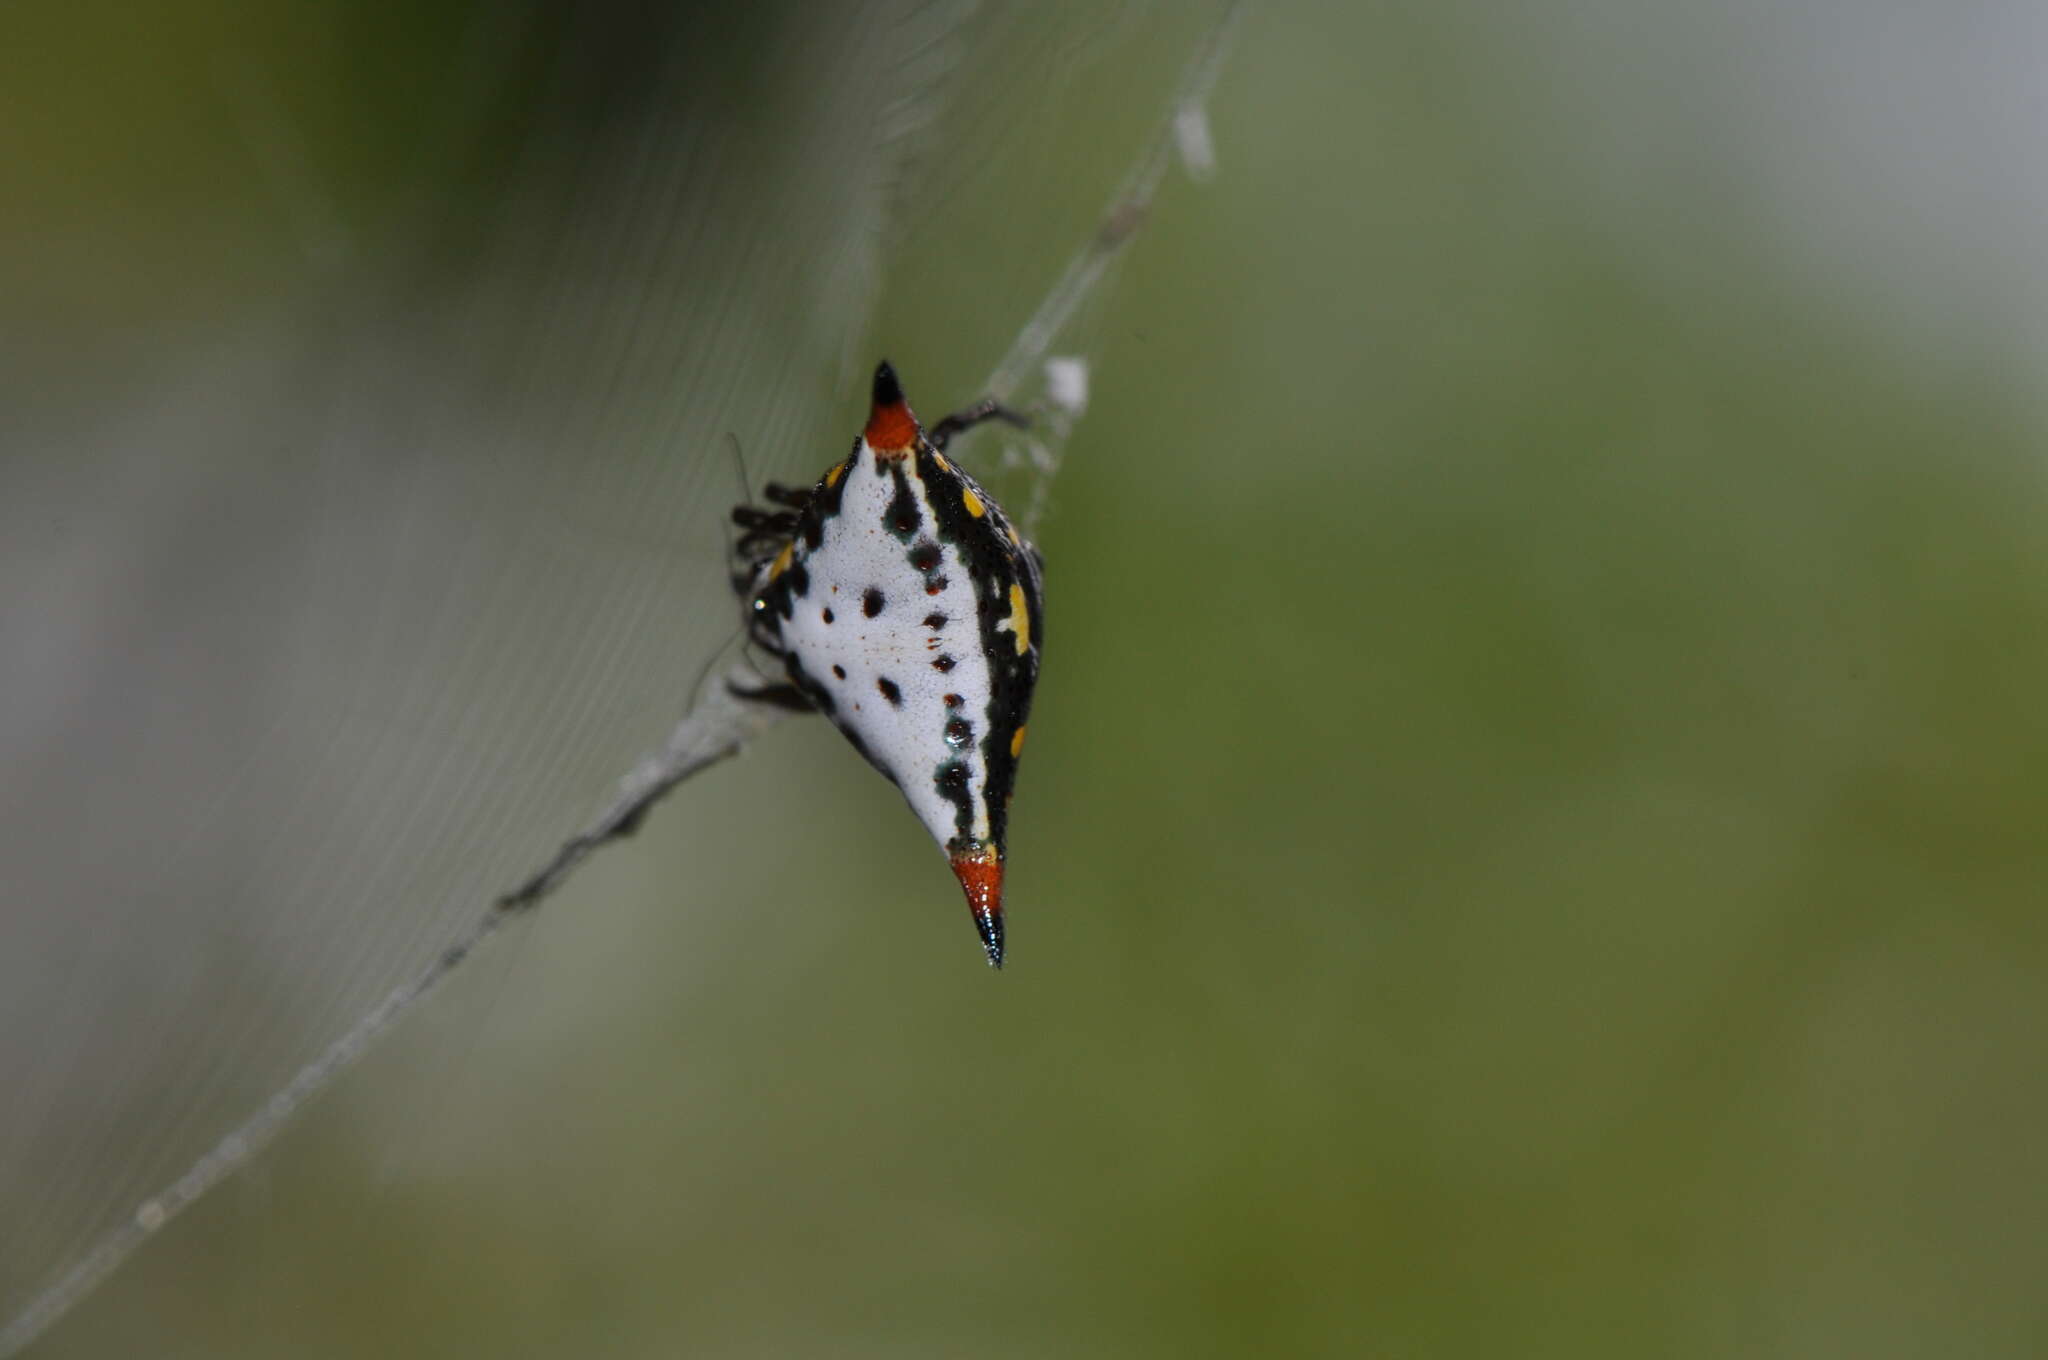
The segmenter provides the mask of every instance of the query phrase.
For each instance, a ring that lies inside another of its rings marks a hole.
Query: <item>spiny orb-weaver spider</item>
[[[992,417],[1023,426],[1022,417],[990,400],[923,428],[907,403],[893,368],[885,361],[874,372],[871,413],[851,452],[807,490],[768,484],[764,497],[780,509],[738,506],[731,516],[741,530],[734,583],[745,602],[749,638],[783,665],[788,682],[746,692],[752,697],[824,713],[872,765],[895,785],[944,850],[964,891],[989,962],[1000,969],[1004,955],[1003,888],[1007,816],[1043,642],[1042,560],[988,493],[944,455],[952,437]]]

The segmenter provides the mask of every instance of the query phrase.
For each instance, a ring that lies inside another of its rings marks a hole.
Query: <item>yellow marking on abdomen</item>
[[[835,486],[845,471],[845,464],[834,464],[825,475],[825,485],[829,489]]]
[[[785,546],[775,559],[770,569],[769,578],[771,582],[776,579],[787,570],[793,560],[794,542]]]
[[[972,488],[963,487],[961,493],[962,503],[971,517],[980,518],[985,514],[985,508],[982,501]]]
[[[1011,609],[1010,623],[1014,631],[1017,654],[1021,655],[1029,651],[1031,635],[1031,624],[1024,592],[1019,584],[1013,583],[1010,587],[1009,594]]]
[[[1026,736],[1027,726],[1020,725],[1014,734],[1010,743],[1010,750],[1013,760],[1019,757]]]

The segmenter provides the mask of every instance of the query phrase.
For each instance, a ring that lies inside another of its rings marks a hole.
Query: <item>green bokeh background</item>
[[[1541,58],[1489,7],[1270,6],[1247,16],[1211,110],[1221,165],[1209,185],[1175,178],[1080,337],[1095,383],[1040,537],[1048,564],[1047,659],[1012,821],[1011,966],[985,970],[946,868],[889,790],[821,722],[793,722],[681,792],[324,1099],[260,1164],[179,1222],[48,1338],[38,1355],[2038,1355],[2048,1342],[2047,938],[2048,544],[2041,413],[2003,318],[1931,321],[1786,247],[1740,143],[1717,144],[1643,72],[1604,111],[1670,141],[1641,195],[1602,187],[1565,74],[1604,69],[1614,31],[1590,19]],[[885,245],[879,313],[856,355],[889,354],[928,416],[969,396],[1096,215],[1160,108],[1199,20],[1171,9],[1101,17],[1050,15],[1081,57],[1060,89],[1010,90],[931,151],[942,192]],[[333,66],[286,84],[339,202],[395,213],[406,152],[378,100],[442,79],[435,12],[385,26],[318,6],[297,10]],[[492,207],[493,167],[521,146],[526,74],[450,164],[439,237],[406,265],[428,290]],[[782,106],[748,58],[766,25],[704,20],[700,60],[732,85],[701,97],[775,146]],[[861,416],[857,379],[804,375],[817,447],[764,446],[770,472],[820,469]],[[725,608],[703,518],[660,583],[712,638]],[[607,751],[526,797],[573,821],[617,770]],[[202,305],[145,268],[99,298],[106,318]],[[626,749],[658,740],[687,680],[628,678],[648,698],[618,723]],[[1647,8],[1629,52],[1686,64],[1687,20]],[[209,268],[263,297],[269,256],[226,246]],[[146,348],[87,318],[78,354]],[[648,115],[633,103],[590,114],[591,131]]]

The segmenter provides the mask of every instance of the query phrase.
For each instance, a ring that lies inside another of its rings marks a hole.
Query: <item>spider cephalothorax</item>
[[[874,375],[872,413],[850,453],[807,491],[770,486],[765,494],[782,509],[735,508],[743,567],[734,581],[746,602],[750,639],[782,662],[788,682],[761,695],[824,712],[875,768],[892,781],[945,850],[967,896],[990,963],[1000,968],[1003,955],[1002,891],[1007,811],[1039,664],[1043,633],[1040,558],[991,497],[943,454],[952,436],[990,417],[1023,422],[993,402],[984,402],[923,429],[905,400],[892,367],[884,361]]]

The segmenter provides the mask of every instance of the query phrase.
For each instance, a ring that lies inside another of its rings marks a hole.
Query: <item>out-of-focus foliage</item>
[[[2031,1355],[2048,1332],[2048,1183],[2037,1147],[2047,1108],[2048,559],[2034,78],[2038,15],[1990,3],[1937,30],[1900,5],[1474,4],[1268,6],[1250,14],[1213,107],[1218,177],[1170,186],[1085,336],[1095,391],[1045,522],[1050,648],[1011,829],[1011,966],[989,976],[944,865],[892,793],[821,723],[793,723],[682,792],[326,1099],[263,1161],[153,1243],[37,1351],[38,1355]],[[1175,10],[786,8],[691,13],[213,4],[120,21],[84,6],[0,19],[7,364],[0,374],[0,1076],[0,1284],[15,1298],[99,1209],[117,1216],[546,850],[672,722],[732,618],[718,560],[729,429],[758,479],[821,469],[858,424],[857,372],[887,352],[928,416],[966,398],[1073,249],[1156,116],[1201,19]]]

